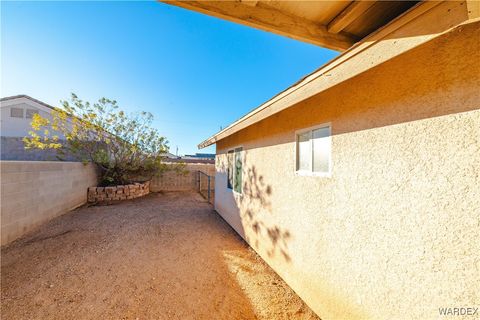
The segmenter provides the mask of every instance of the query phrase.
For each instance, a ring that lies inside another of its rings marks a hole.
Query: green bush
[[[116,101],[102,98],[93,104],[80,100],[73,92],[69,101],[62,101],[62,108],[55,108],[52,113],[52,117],[48,118],[35,114],[32,120],[32,129],[24,140],[25,148],[56,149],[60,160],[68,154],[85,163],[92,162],[98,166],[100,174],[100,185],[104,186],[146,181],[168,169],[172,169],[163,162],[164,155],[168,150],[168,140],[159,134],[158,130],[152,127],[153,115],[147,112],[141,112],[127,115],[124,111],[120,110]],[[181,165],[172,167],[176,170],[181,170]]]

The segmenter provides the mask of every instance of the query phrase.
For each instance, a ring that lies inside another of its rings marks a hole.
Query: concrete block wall
[[[50,149],[40,150],[42,149],[26,149],[23,141],[23,137],[6,137],[2,136],[0,140],[1,140],[0,149],[0,160],[19,161],[59,161],[56,150]],[[70,154],[63,155],[62,159],[66,161],[78,161],[74,156]]]
[[[164,173],[160,176],[153,179],[150,186],[150,190],[153,192],[164,191],[193,191],[197,190],[197,171],[201,171],[211,176],[215,175],[215,164],[186,164],[186,174],[180,174],[174,171],[169,171]],[[214,188],[213,184],[211,187]]]
[[[1,181],[1,245],[6,244],[18,238],[46,221],[63,214],[86,202],[88,187],[97,186],[97,176],[93,164],[86,165],[76,162],[38,161],[0,161]]]

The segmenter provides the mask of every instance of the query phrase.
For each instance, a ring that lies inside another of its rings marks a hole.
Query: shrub
[[[68,154],[85,163],[92,162],[98,166],[100,174],[100,185],[104,186],[122,184],[148,180],[170,168],[162,161],[165,154],[168,150],[168,142],[152,125],[153,117],[151,113],[143,112],[128,114],[118,108],[117,101],[104,98],[100,99],[95,103],[84,102],[72,93],[70,101],[62,101],[62,108],[56,108],[52,111],[51,118],[42,117],[38,113],[34,115],[32,121],[32,129],[24,140],[25,148],[56,149],[58,158],[62,160]],[[180,170],[180,166],[174,166],[175,170]]]

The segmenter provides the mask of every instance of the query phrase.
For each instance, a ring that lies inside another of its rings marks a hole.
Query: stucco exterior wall
[[[34,111],[44,118],[52,120],[52,109],[43,105],[38,101],[36,101],[32,98],[24,96],[6,98],[0,102],[0,131],[1,141],[0,148],[1,152],[0,157],[1,160],[19,161],[58,161],[56,150],[25,149],[23,138],[29,136],[29,132],[32,130],[31,126],[32,118],[27,118],[27,110]],[[11,117],[11,108],[23,109],[23,117],[19,118],[15,117]],[[68,154],[61,158],[65,161],[79,161],[73,156]],[[62,133],[56,132],[60,139],[65,139]]]
[[[86,202],[88,187],[97,186],[97,176],[93,165],[86,165],[77,162],[19,161],[0,161],[1,177],[1,244],[3,245],[12,241],[32,230],[39,225],[57,216],[61,215]]]
[[[480,89],[480,25],[476,23],[464,26],[420,46],[290,108],[217,142],[215,209],[276,271],[322,319],[374,319],[439,318],[439,307],[480,307],[480,241]],[[296,176],[295,171],[295,130],[331,122],[333,167],[331,177]],[[243,194],[239,195],[226,188],[227,150],[243,145]]]

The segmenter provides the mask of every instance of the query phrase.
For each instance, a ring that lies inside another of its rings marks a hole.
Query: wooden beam
[[[469,19],[475,19],[480,17],[480,1],[476,0],[467,0],[466,3],[467,11]]]
[[[190,1],[168,0],[162,2],[231,21],[278,34],[331,49],[335,50],[342,51],[352,46],[357,41],[353,37],[342,33],[335,34],[328,32],[326,26],[318,24],[312,21],[283,12],[270,6],[262,2],[255,2],[247,4],[243,1]]]
[[[353,47],[315,72],[307,76],[289,88],[282,92],[211,137],[199,144],[199,149],[209,146],[230,135],[330,88],[356,76],[399,55],[436,38],[466,23],[474,23],[480,28],[480,19],[469,19],[464,2],[448,1],[443,2],[435,1],[422,1],[387,25],[366,37]]]
[[[328,24],[327,29],[330,32],[336,34],[340,32],[354,21],[360,16],[368,10],[376,1],[355,1],[352,3],[341,12]]]
[[[252,7],[255,7],[257,5],[258,1],[246,0],[240,0],[243,4],[248,5]]]

